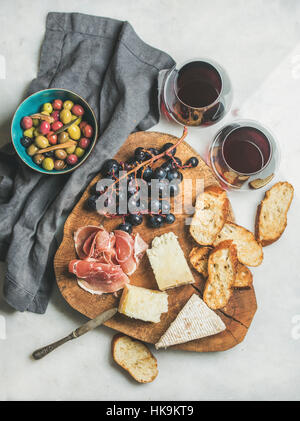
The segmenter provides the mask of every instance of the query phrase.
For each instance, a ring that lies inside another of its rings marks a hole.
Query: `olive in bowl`
[[[98,133],[97,121],[94,112],[86,101],[75,93],[67,90],[54,88],[40,91],[30,96],[21,103],[14,115],[11,127],[12,143],[18,155],[25,164],[34,170],[46,174],[55,175],[69,173],[79,167],[88,157],[96,144]]]

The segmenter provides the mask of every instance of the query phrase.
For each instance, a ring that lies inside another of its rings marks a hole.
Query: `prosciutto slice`
[[[79,285],[89,292],[96,294],[115,292],[125,287],[125,284],[129,283],[129,279],[125,273],[122,270],[120,266],[112,264],[108,264],[95,261],[79,260],[72,260],[69,264],[69,271],[77,276]]]
[[[79,259],[71,261],[69,265],[69,271],[77,276],[79,286],[88,291],[94,294],[99,294],[111,292],[115,292],[124,287],[124,285],[130,281],[127,275],[131,275],[136,269],[148,246],[138,234],[134,235],[130,235],[122,230],[116,230],[113,232],[109,233],[101,226],[88,225],[80,228],[75,232],[74,236],[75,248]]]

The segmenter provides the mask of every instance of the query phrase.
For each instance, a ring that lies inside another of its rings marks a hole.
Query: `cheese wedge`
[[[126,316],[137,319],[156,323],[160,322],[161,314],[168,311],[168,297],[167,293],[127,284],[124,288],[119,305],[118,311]]]
[[[147,254],[155,276],[159,289],[163,291],[171,288],[193,283],[195,282],[191,271],[188,265],[183,252],[178,242],[176,235],[172,232],[165,233],[159,237],[155,237],[152,242],[152,248],[147,250]]]
[[[218,315],[206,305],[202,299],[197,294],[193,294],[189,300],[182,309],[166,331],[155,345],[156,349],[163,348],[174,345],[179,344],[217,334],[225,330],[226,326]]]

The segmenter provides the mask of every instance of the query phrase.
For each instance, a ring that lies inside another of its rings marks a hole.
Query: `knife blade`
[[[33,352],[32,357],[37,360],[42,358],[63,344],[73,339],[75,339],[94,329],[113,317],[117,313],[118,309],[116,308],[112,308],[100,314],[95,318],[87,322],[81,326],[76,329],[67,336],[49,345],[43,347]]]

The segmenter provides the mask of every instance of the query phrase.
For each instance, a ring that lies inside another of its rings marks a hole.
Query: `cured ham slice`
[[[125,284],[129,283],[129,279],[127,276],[118,265],[102,263],[96,261],[78,260],[74,260],[69,263],[69,271],[77,276],[79,285],[93,294],[100,294],[104,293],[115,292],[123,288]]]
[[[134,256],[134,239],[129,234],[125,232],[120,230],[115,230],[116,244],[116,255],[117,260],[124,272],[128,275],[134,273],[137,267],[137,263]]]
[[[71,261],[69,265],[69,271],[78,277],[78,284],[84,289],[92,293],[100,294],[111,292],[115,292],[124,287],[124,285],[130,281],[127,275],[131,275],[136,269],[148,246],[138,234],[134,235],[130,235],[126,232],[119,230],[109,233],[101,226],[88,225],[78,229],[74,235],[75,247],[79,259]]]

